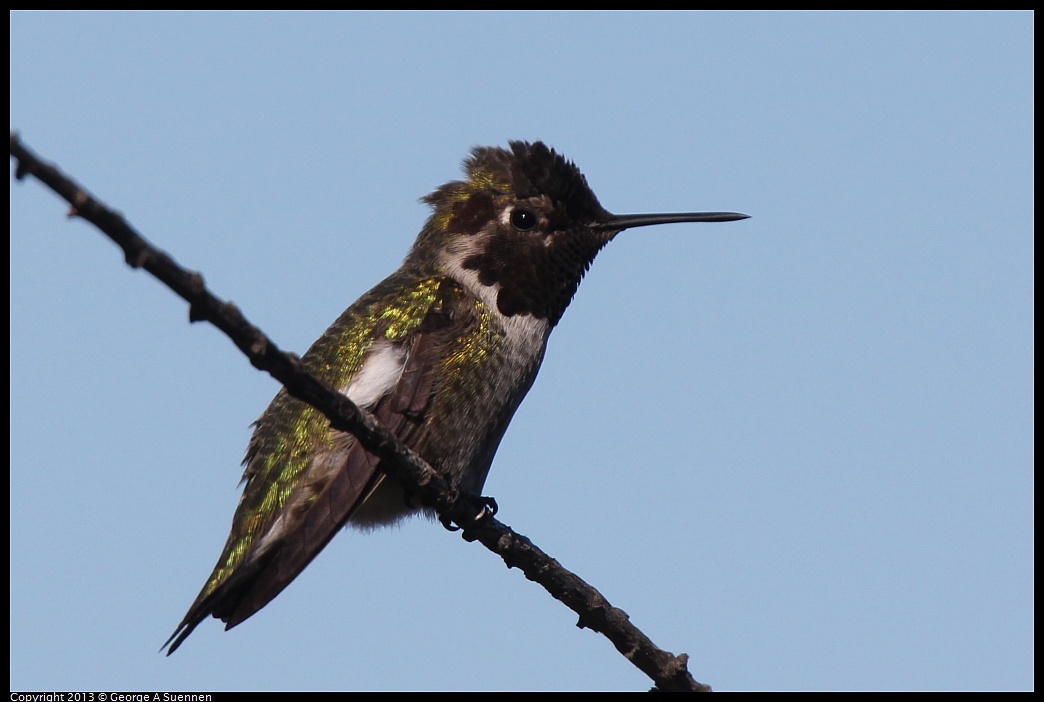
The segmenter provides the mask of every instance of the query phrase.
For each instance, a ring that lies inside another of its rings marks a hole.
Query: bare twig
[[[223,331],[250,360],[254,366],[271,374],[295,397],[319,409],[330,421],[333,427],[354,434],[365,448],[382,460],[382,468],[391,473],[426,505],[434,508],[443,517],[461,526],[465,540],[480,542],[503,559],[508,567],[515,567],[579,615],[577,626],[600,632],[608,638],[624,656],[655,681],[657,690],[710,691],[709,687],[695,681],[687,669],[687,654],[676,656],[655,646],[652,641],[633,625],[624,611],[613,606],[595,589],[522,536],[486,513],[485,503],[473,496],[458,494],[428,464],[374,418],[323,381],[304,371],[298,357],[281,351],[263,332],[248,322],[236,306],[220,299],[207,290],[201,275],[182,268],[169,255],[148,243],[116,212],[105,206],[54,166],[41,161],[12,133],[10,139],[10,154],[17,161],[15,176],[19,181],[31,174],[71,204],[70,217],[79,217],[93,224],[122,248],[129,266],[146,269],[190,304],[189,321],[209,321]]]

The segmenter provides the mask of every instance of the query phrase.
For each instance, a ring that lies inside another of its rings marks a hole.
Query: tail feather
[[[232,575],[209,594],[201,593],[175,631],[163,646],[170,656],[201,622],[209,616],[221,619],[229,629],[244,621],[265,606],[293,581],[326,545],[385,477],[377,468],[380,461],[355,443],[350,450],[345,466],[330,481],[291,528],[261,554],[242,563]]]

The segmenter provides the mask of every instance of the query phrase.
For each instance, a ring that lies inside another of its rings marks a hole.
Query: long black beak
[[[699,212],[695,213],[670,213],[613,215],[608,221],[595,224],[591,228],[598,231],[621,230],[637,227],[672,223],[695,222],[724,222],[742,220],[750,217],[750,215],[732,212]]]

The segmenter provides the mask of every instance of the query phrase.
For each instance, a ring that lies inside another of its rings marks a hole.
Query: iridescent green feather
[[[326,418],[318,411],[281,390],[258,422],[246,457],[245,488],[234,518],[232,531],[223,552],[200,597],[208,596],[230,577],[249,555],[257,540],[266,533],[296,488],[315,454],[331,444],[335,437]],[[413,282],[403,295],[402,281],[387,280],[353,305],[316,341],[302,359],[307,369],[338,388],[346,388],[362,366],[367,350],[377,341],[402,339],[418,328],[437,298],[440,278],[427,277]],[[390,297],[383,293],[390,282],[397,294]]]

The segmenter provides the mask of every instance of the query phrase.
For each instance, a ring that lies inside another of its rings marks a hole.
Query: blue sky
[[[542,371],[504,439],[485,490],[501,504],[501,518],[593,584],[663,648],[689,654],[693,675],[718,689],[1031,689],[1033,685],[1033,15],[1028,13],[342,14],[86,14],[11,13],[11,126],[40,154],[58,163],[290,350],[303,351],[347,305],[397,266],[428,214],[418,198],[460,174],[459,163],[472,146],[542,139],[575,161],[610,211],[735,210],[754,215],[747,222],[626,231],[600,255],[551,341]],[[210,619],[169,659],[157,653],[209,574],[229,529],[249,427],[278,389],[211,326],[188,324],[186,305],[148,275],[128,269],[115,248],[36,182],[11,184],[11,688],[25,690],[647,689],[649,681],[599,636],[576,628],[574,615],[485,550],[421,519],[371,534],[344,532],[269,606],[230,633]]]

